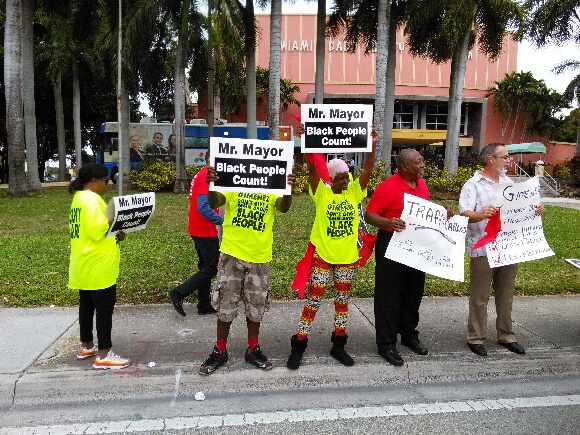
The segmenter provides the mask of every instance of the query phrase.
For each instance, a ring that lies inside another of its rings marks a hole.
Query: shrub
[[[297,194],[308,191],[309,179],[309,175],[308,168],[306,164],[298,164],[294,166],[294,171],[296,175],[296,180],[295,184],[293,188],[293,194]]]
[[[569,166],[570,162],[565,162],[557,164],[554,168],[554,173],[553,171],[554,178],[561,179],[559,180],[565,181],[569,180],[571,175]]]
[[[131,171],[131,180],[136,183],[141,190],[152,191],[170,191],[173,189],[176,179],[176,168],[174,164],[170,162],[152,162],[143,165],[140,171],[134,170]],[[189,183],[201,168],[193,166],[188,166],[186,169],[186,173]]]
[[[570,185],[575,186],[580,186],[580,155],[576,155],[570,160],[569,164],[570,178]]]
[[[386,167],[385,162],[381,161],[375,166],[372,172],[367,187],[368,195],[372,195],[378,185],[385,179]]]
[[[426,168],[424,176],[426,182],[431,192],[459,192],[466,181],[473,176],[474,172],[478,169],[482,169],[481,165],[465,167],[459,167],[457,173],[450,176],[447,168],[439,169],[435,169],[432,167]]]

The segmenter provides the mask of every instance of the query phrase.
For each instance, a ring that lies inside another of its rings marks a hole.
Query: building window
[[[393,121],[393,129],[412,129],[414,124],[414,109],[413,104],[407,104],[396,100],[395,105]]]
[[[434,103],[426,105],[426,129],[431,130],[447,130],[448,103]],[[465,117],[466,109],[466,105],[462,104],[461,109],[460,130],[460,134],[465,135],[466,133]]]

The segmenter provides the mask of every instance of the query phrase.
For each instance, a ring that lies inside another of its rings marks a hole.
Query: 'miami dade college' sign
[[[373,114],[373,107],[369,105],[341,105],[303,104],[301,108],[301,121],[304,125],[305,132],[302,136],[301,143],[301,152],[306,153],[334,153],[357,152],[372,152],[372,145],[371,130]]]
[[[275,193],[287,195],[291,194],[291,187],[287,183],[287,176],[292,172],[293,156],[293,141],[274,141],[266,140],[211,137],[210,142],[210,164],[216,171],[220,179],[210,184],[210,191],[233,192]]]

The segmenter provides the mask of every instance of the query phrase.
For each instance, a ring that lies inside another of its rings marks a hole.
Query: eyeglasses
[[[103,177],[105,178],[99,178],[107,184],[109,179],[108,177],[107,177]]]

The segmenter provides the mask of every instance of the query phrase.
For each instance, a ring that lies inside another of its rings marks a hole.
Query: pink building
[[[424,59],[410,56],[402,30],[397,31],[395,107],[393,142],[394,147],[412,145],[441,144],[442,130],[446,130],[447,110],[449,91],[450,62],[438,65]],[[489,87],[517,69],[518,43],[506,37],[502,54],[494,61],[488,60],[475,46],[468,56],[462,107],[461,145],[479,150],[487,143],[501,142],[502,119],[493,112],[493,100],[485,96]],[[345,52],[348,48],[344,39],[326,39],[324,104],[374,104],[376,73],[376,52],[365,55],[361,47],[354,53]],[[300,87],[300,92],[296,97],[302,103],[314,103],[315,76],[316,15],[287,14],[282,16],[281,75]],[[259,27],[257,55],[257,66],[269,68],[270,15],[258,15],[257,19]],[[291,115],[300,113],[300,109],[292,105],[287,112],[281,114],[280,124],[296,126],[297,122]],[[267,121],[267,103],[258,108],[257,120]],[[516,128],[515,137],[520,138],[523,125],[523,121]],[[526,135],[526,141],[542,141],[541,137]],[[240,114],[241,120],[245,119],[245,112]],[[417,130],[424,130],[420,136]]]

